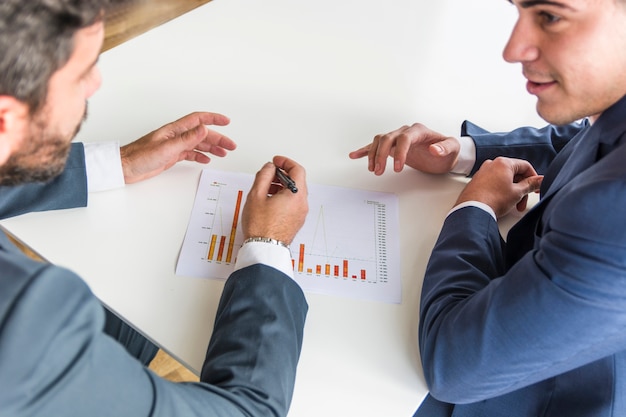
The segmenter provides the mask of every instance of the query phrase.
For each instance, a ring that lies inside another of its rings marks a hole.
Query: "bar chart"
[[[237,234],[238,220],[241,208],[241,203],[243,194],[243,190],[238,190],[237,195],[233,216],[232,224],[228,236],[228,244],[225,258],[223,257],[227,236],[223,234],[219,235],[219,244],[216,256],[215,251],[218,235],[213,233],[210,240],[208,252],[206,260],[210,262],[215,261],[221,263],[223,259],[226,264],[233,262],[233,255],[235,240]],[[215,230],[215,224],[217,217],[217,209],[212,212],[207,212],[205,213],[213,216],[213,222],[210,227],[211,230]],[[216,207],[219,207],[219,194],[218,196],[209,200],[209,201],[216,201]],[[219,184],[213,183],[212,187],[219,187]],[[220,229],[223,230],[223,229],[220,222]],[[220,220],[222,217],[220,214]]]
[[[386,204],[376,201],[349,200],[343,195],[332,196],[323,204],[311,207],[311,212],[303,228],[296,236],[292,250],[294,256],[293,263],[294,272],[298,275],[310,275],[357,280],[364,282],[384,282],[388,281],[387,266],[387,247]],[[316,196],[316,191],[312,191],[312,201]],[[333,190],[339,193],[342,190]]]
[[[394,255],[399,253],[397,196],[392,194],[313,184],[309,184],[309,204],[310,210],[304,225],[291,244],[292,266],[295,279],[305,291],[357,298],[399,303],[401,298],[399,260]],[[233,270],[237,254],[243,242],[243,235],[241,231],[241,213],[246,193],[253,181],[252,175],[211,170],[205,169],[202,174],[187,231],[178,261],[176,274],[181,275],[209,278],[226,279]]]

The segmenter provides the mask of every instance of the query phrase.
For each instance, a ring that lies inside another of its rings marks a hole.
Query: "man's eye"
[[[554,15],[550,13],[543,11],[538,13],[540,14],[539,15],[540,19],[543,24],[552,24],[556,23],[560,21],[560,17]]]

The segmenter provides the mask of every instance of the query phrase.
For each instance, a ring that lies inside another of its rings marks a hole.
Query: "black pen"
[[[276,167],[276,176],[279,180],[282,185],[290,190],[291,190],[292,193],[296,193],[298,190],[295,181],[286,174],[283,170],[278,167]]]

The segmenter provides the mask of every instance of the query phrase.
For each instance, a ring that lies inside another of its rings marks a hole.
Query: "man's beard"
[[[35,182],[46,182],[56,177],[64,170],[71,146],[71,141],[79,131],[82,121],[78,124],[73,133],[67,134],[51,130],[48,126],[44,112],[41,111],[33,117],[28,134],[23,141],[20,149],[12,154],[4,164],[0,166],[0,185],[11,186]],[[86,107],[83,121],[87,115]]]

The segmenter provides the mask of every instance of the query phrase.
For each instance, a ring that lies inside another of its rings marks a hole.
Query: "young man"
[[[626,4],[624,0],[512,0],[520,15],[504,51],[505,61],[521,63],[529,92],[537,97],[537,112],[553,125],[543,129],[522,128],[507,134],[492,134],[466,122],[460,139],[443,136],[417,123],[374,138],[373,143],[350,154],[353,159],[368,155],[369,169],[379,176],[384,170],[387,157],[392,155],[396,172],[406,165],[431,173],[464,172],[473,176],[446,219],[427,268],[421,297],[420,346],[424,373],[430,392],[416,416],[534,416],[626,416],[626,223],[623,216],[626,203]],[[525,209],[527,193],[541,190],[541,201],[513,227],[504,243],[499,234],[496,219],[514,209]]]
[[[199,383],[176,384],[160,379],[127,353],[124,347],[104,333],[104,309],[81,279],[69,270],[26,258],[0,231],[0,397],[0,416],[247,415],[286,415],[290,403],[307,307],[302,291],[292,279],[288,245],[304,221],[308,209],[304,168],[286,157],[276,157],[260,169],[250,191],[242,214],[242,228],[247,241],[240,250],[235,271],[226,282]],[[0,206],[5,216],[31,210],[72,207],[86,204],[87,180],[84,147],[70,143],[85,113],[86,100],[99,88],[100,78],[96,64],[103,37],[103,0],[54,0],[38,1],[4,0],[0,5],[0,184],[7,186],[0,191]],[[120,149],[122,181],[132,182],[151,177],[183,159],[207,163],[206,151],[221,156],[235,147],[231,140],[207,129],[206,124],[226,125],[228,118],[214,113],[193,113]],[[284,169],[297,181],[301,192],[294,194],[273,185],[276,165]]]

